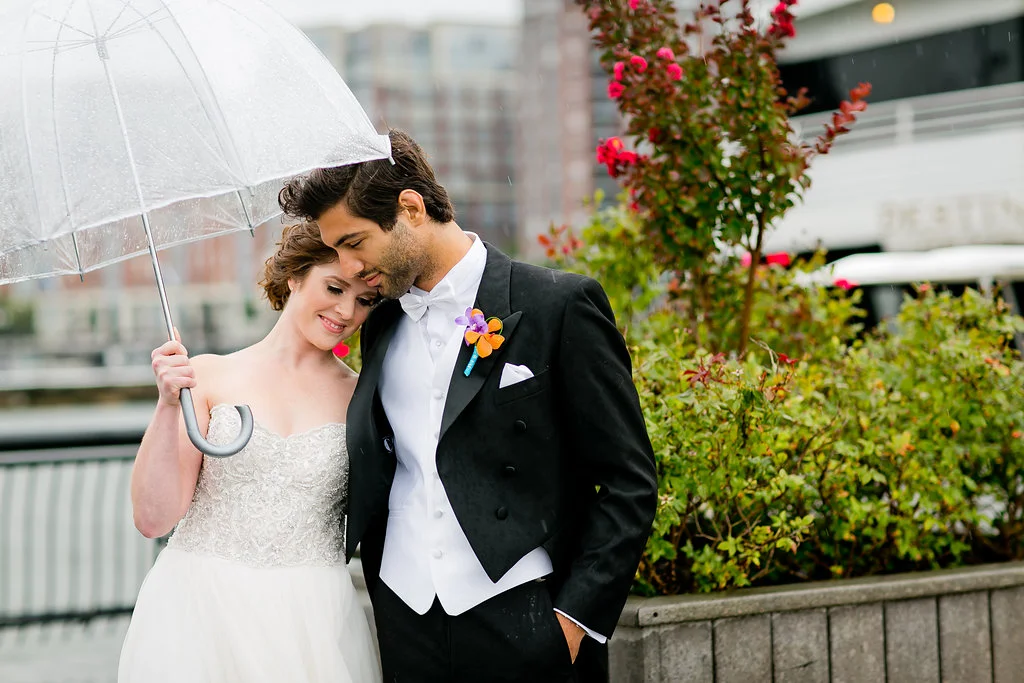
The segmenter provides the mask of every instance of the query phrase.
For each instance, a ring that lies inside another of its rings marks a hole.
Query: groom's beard
[[[408,292],[419,277],[435,271],[435,259],[428,251],[418,244],[411,231],[403,222],[398,221],[392,231],[392,239],[386,252],[382,253],[378,267],[373,270],[381,273],[381,281],[378,287],[380,295],[389,299],[396,299]]]

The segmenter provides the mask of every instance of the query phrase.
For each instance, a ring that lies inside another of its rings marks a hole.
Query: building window
[[[879,102],[1024,81],[1024,16],[1016,18],[850,53],[801,62],[779,65],[785,88],[793,94],[805,86],[813,103],[802,114],[834,110],[859,82],[872,83],[871,102]]]

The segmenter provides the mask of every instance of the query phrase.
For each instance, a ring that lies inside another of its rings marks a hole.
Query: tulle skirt
[[[143,584],[121,653],[118,683],[379,683],[381,676],[376,646],[346,566],[253,567],[225,559],[165,547]]]

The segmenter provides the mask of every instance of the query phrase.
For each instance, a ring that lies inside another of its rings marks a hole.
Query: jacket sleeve
[[[570,296],[564,314],[556,378],[563,401],[562,413],[571,455],[574,476],[584,477],[583,485],[597,494],[589,497],[579,525],[578,552],[572,560],[566,578],[555,599],[555,608],[601,635],[610,636],[627,597],[656,513],[658,485],[654,456],[632,377],[631,362],[623,337],[617,329],[608,299],[600,285],[592,279],[583,279]]]

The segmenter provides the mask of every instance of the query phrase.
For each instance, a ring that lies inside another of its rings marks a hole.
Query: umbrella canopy
[[[80,274],[144,252],[150,253],[169,339],[173,337],[173,324],[156,254],[159,249],[256,226],[279,214],[275,198],[283,180],[308,170],[390,157],[389,136],[378,134],[340,76],[304,35],[258,0],[4,0],[0,10],[0,284],[39,277]],[[253,420],[248,406],[237,406],[243,430],[231,444],[211,445],[199,432],[190,390],[181,390],[181,402],[187,432],[194,445],[207,455],[228,456],[242,449],[252,434]]]
[[[283,179],[316,168],[390,157],[389,137],[378,134],[338,73],[300,31],[258,0],[5,0],[0,11],[0,284],[38,277],[83,273],[148,250],[142,216],[147,216],[156,250],[260,224],[280,214],[275,198]]]

